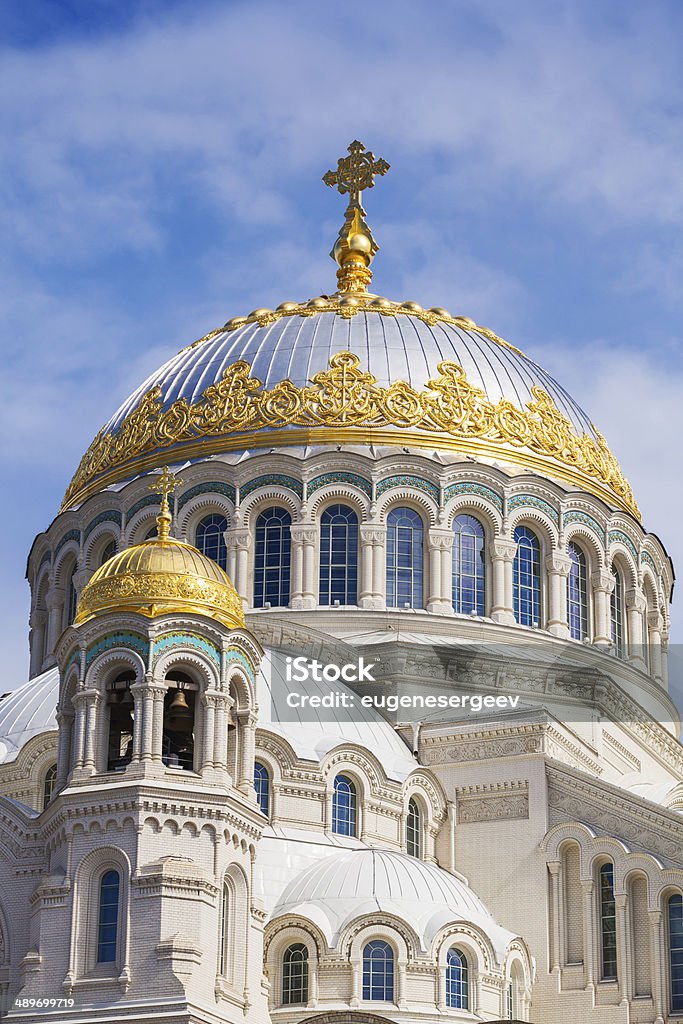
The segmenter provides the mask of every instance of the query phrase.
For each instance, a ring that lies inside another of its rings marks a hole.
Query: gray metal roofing
[[[286,377],[301,388],[317,373],[328,368],[330,357],[346,349],[359,356],[362,368],[369,370],[383,387],[402,379],[421,391],[437,373],[437,364],[444,359],[461,364],[471,384],[483,389],[493,403],[505,397],[521,410],[532,399],[531,386],[538,385],[550,394],[558,408],[569,418],[577,432],[596,436],[589,418],[567,392],[544,370],[526,356],[474,330],[443,322],[431,326],[415,316],[402,314],[391,317],[364,310],[348,320],[328,311],[310,317],[286,316],[263,328],[254,323],[229,331],[223,331],[207,341],[178,353],[150,376],[132,393],[105,427],[113,431],[153,385],[161,386],[164,408],[181,398],[194,403],[208,386],[221,378],[225,369],[240,358],[251,365],[251,373],[269,389]]]

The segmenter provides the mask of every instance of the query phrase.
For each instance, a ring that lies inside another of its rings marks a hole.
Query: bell
[[[228,731],[232,731],[237,728],[237,724],[235,716],[234,710],[232,707],[228,709],[227,724]]]
[[[177,688],[168,712],[166,726],[169,731],[178,732],[191,732],[193,723],[193,715],[182,690]]]
[[[127,686],[124,690],[119,692],[118,700],[120,706],[130,712],[134,705],[134,700],[129,688]]]

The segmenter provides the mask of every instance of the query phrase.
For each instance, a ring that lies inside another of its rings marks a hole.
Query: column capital
[[[318,529],[317,525],[311,524],[292,524],[290,527],[290,534],[293,543],[306,544],[312,544],[316,543],[318,536]]]
[[[663,626],[663,618],[658,610],[648,612],[647,619],[648,627],[658,631],[661,633]]]
[[[251,543],[251,533],[249,529],[245,527],[230,528],[225,531],[225,536],[226,546],[234,548],[238,550],[248,550]]]
[[[555,876],[560,874],[561,868],[561,861],[554,861],[552,862],[547,862],[547,867],[551,875]]]
[[[511,539],[500,537],[494,538],[492,547],[494,559],[500,559],[506,562],[512,562],[517,552],[517,543]]]
[[[545,560],[545,567],[548,572],[557,574],[561,576],[567,576],[571,568],[572,560],[566,553],[557,550],[550,553]]]
[[[432,527],[428,529],[427,538],[427,542],[430,550],[448,550],[452,549],[454,538],[454,534],[452,530],[439,527]]]
[[[387,531],[386,526],[379,524],[360,524],[359,531],[360,541],[362,545],[369,544],[385,544]]]
[[[48,588],[45,597],[46,608],[50,611],[60,607],[63,602],[65,594],[65,588],[53,585]]]
[[[92,571],[84,567],[78,569],[73,576],[73,580],[76,590],[79,595],[92,576]]]
[[[47,612],[43,609],[36,608],[31,613],[29,619],[29,624],[31,628],[40,628],[45,626],[47,621]]]
[[[590,582],[594,590],[609,594],[613,592],[615,585],[615,578],[612,573],[604,569],[598,569],[591,574],[590,578]]]
[[[634,587],[625,592],[625,601],[626,607],[630,610],[632,609],[640,613],[644,612],[647,607],[647,603],[645,595],[642,589],[638,587]]]
[[[595,887],[595,882],[591,879],[583,879],[580,883],[582,891],[584,896],[590,896],[593,894]]]

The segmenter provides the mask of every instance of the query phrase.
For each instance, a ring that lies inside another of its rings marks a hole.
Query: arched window
[[[337,775],[335,779],[332,806],[332,831],[336,834],[346,836],[356,836],[356,807],[357,797],[355,785],[351,779],[344,775]]]
[[[670,968],[670,990],[671,998],[670,1013],[676,1013],[683,1012],[683,897],[679,894],[673,894],[668,901],[669,962]]]
[[[223,977],[228,977],[230,972],[232,948],[232,939],[231,930],[233,922],[233,897],[234,889],[230,879],[225,878],[223,886],[221,912],[220,953],[220,972]]]
[[[342,605],[353,605],[357,603],[358,587],[358,520],[354,511],[347,506],[336,504],[325,509],[321,517],[320,558],[320,592],[319,601],[321,605],[332,605],[336,602]]]
[[[408,805],[408,812],[406,822],[406,847],[408,855],[420,859],[422,854],[422,830],[421,813],[419,805],[415,799],[411,798]]]
[[[586,558],[582,550],[575,544],[570,542],[567,549],[571,562],[569,573],[567,579],[567,598],[568,620],[571,638],[582,640],[588,636],[587,568]]]
[[[515,620],[521,624],[529,626],[540,625],[541,617],[541,586],[540,545],[536,534],[525,526],[516,526],[513,539],[518,546],[513,565],[513,603]]]
[[[227,549],[224,534],[228,527],[228,520],[223,514],[213,513],[202,520],[197,527],[195,537],[195,545],[202,553],[215,561],[222,569],[227,570]]]
[[[423,522],[418,513],[409,508],[395,508],[390,511],[387,520],[386,583],[387,606],[419,608],[423,607]]]
[[[308,956],[308,949],[304,943],[296,943],[286,948],[283,959],[282,994],[282,1005],[291,1005],[304,1004],[308,1002],[308,977],[309,973]]]
[[[386,942],[382,940],[374,940],[366,944],[363,950],[363,1000],[392,1002],[394,997],[394,955],[392,947]]]
[[[44,778],[43,791],[43,810],[47,807],[51,800],[55,789],[57,774],[57,765],[53,764],[47,771]]]
[[[269,817],[270,811],[270,780],[267,768],[261,763],[257,761],[254,766],[254,785],[256,792],[258,804],[261,811],[264,816]]]
[[[599,874],[599,899],[601,954],[601,979],[609,980],[617,978],[616,908],[614,893],[614,872],[612,863],[606,863],[601,866]]]
[[[623,579],[620,571],[615,567],[613,568],[614,586],[610,599],[611,627],[611,638],[617,655],[622,658],[625,652],[624,605]]]
[[[97,963],[108,963],[115,962],[117,957],[117,947],[119,908],[120,878],[119,872],[115,870],[109,870],[101,878],[99,890],[98,933],[97,942]]]
[[[452,946],[448,951],[446,961],[446,1003],[449,1008],[468,1009],[469,1004],[468,991],[468,971],[467,960],[463,952]]]
[[[117,553],[117,546],[115,540],[110,540],[103,550],[99,560],[99,565],[102,566]]]
[[[167,689],[164,700],[164,707],[162,741],[162,761],[167,768],[194,770],[195,731],[197,720],[195,711],[198,705],[198,694],[195,682],[184,672],[174,668],[166,674]]]
[[[457,613],[485,615],[485,537],[483,525],[474,516],[463,514],[456,517],[453,524],[454,537],[452,570],[453,574],[452,587],[453,608]]]
[[[289,605],[290,589],[291,542],[291,515],[285,508],[274,507],[261,512],[256,521],[255,548],[254,607],[263,607],[267,602],[273,607]]]
[[[77,571],[77,565],[75,564],[68,577],[67,589],[65,606],[66,616],[65,626],[71,624],[75,618],[77,606],[77,594],[74,577]]]
[[[135,681],[135,673],[131,670],[125,670],[117,675],[108,688],[109,727],[108,732],[107,771],[121,771],[132,761],[135,705],[130,687]]]

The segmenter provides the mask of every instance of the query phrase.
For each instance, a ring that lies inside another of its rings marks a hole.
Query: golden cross
[[[349,209],[359,209],[362,213],[361,198],[362,191],[373,187],[375,175],[383,176],[389,169],[390,165],[383,159],[375,160],[374,154],[370,151],[365,150],[364,144],[357,140],[351,143],[348,148],[349,156],[338,159],[336,171],[330,170],[323,176],[323,182],[330,187],[336,187],[341,195],[349,194]]]
[[[168,503],[168,498],[183,481],[174,474],[170,473],[167,465],[164,466],[161,474],[150,483],[149,490],[158,491],[162,494],[162,503]]]
[[[180,478],[170,473],[167,464],[163,469],[161,474],[150,483],[149,490],[160,491],[162,496],[159,516],[157,518],[157,538],[163,541],[168,540],[172,519],[169,507],[168,497],[183,482]]]

